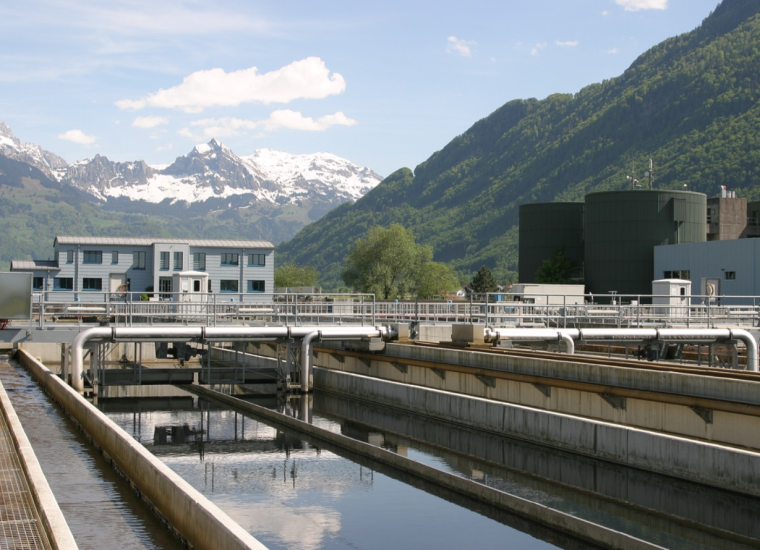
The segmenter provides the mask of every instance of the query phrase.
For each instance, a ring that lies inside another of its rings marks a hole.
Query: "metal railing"
[[[50,291],[33,295],[31,324],[42,328],[66,323],[87,326],[111,324],[125,326],[164,324],[198,325],[211,326],[234,324],[251,324],[268,323],[299,326],[305,323],[312,324],[340,325],[345,324],[374,325],[375,298],[373,294],[275,294],[266,300],[250,301],[250,295],[233,293],[212,294],[161,293],[162,299],[157,294],[145,300],[145,293],[112,293],[94,292],[86,294],[86,300],[78,300],[71,291],[59,292]]]
[[[290,326],[317,325],[371,325],[393,323],[477,323],[495,327],[537,327],[566,328],[592,326],[623,328],[682,326],[687,327],[760,327],[760,297],[756,296],[577,295],[536,294],[520,296],[518,301],[513,294],[495,293],[480,295],[477,299],[457,301],[376,301],[374,294],[276,294],[266,301],[245,301],[245,294],[197,294],[190,297],[181,293],[171,293],[168,299],[140,300],[141,293],[88,293],[86,301],[74,300],[71,292],[47,292],[34,295],[31,326],[45,327],[73,323],[84,326],[107,324],[126,326],[169,324],[214,326],[236,324],[276,324]]]

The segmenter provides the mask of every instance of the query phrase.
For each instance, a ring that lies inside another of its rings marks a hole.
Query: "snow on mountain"
[[[74,186],[104,201],[114,197],[157,204],[167,200],[171,203],[198,203],[213,199],[222,199],[234,196],[250,196],[243,201],[252,204],[257,202],[278,205],[293,203],[308,203],[335,206],[350,200],[357,200],[377,185],[383,178],[367,167],[360,167],[331,153],[320,153],[296,155],[270,149],[261,149],[248,156],[239,157],[230,149],[215,139],[196,146],[186,155],[177,157],[172,164],[164,166],[149,166],[144,161],[114,162],[101,155],[68,164],[64,160],[34,144],[22,144],[4,122],[0,122],[0,154],[32,165],[59,181]]]
[[[376,186],[382,178],[368,168],[359,167],[335,155],[328,153],[322,153],[295,155],[270,149],[259,149],[249,156],[242,158],[248,166],[264,174],[279,186],[282,193],[290,196],[310,190],[317,190],[322,187],[333,188],[335,192],[355,201]]]
[[[246,157],[239,157],[217,140],[212,139],[209,143],[195,146],[187,155],[177,158],[174,163],[161,169],[153,168],[142,163],[139,170],[134,169],[135,163],[110,163],[108,170],[102,166],[102,157],[71,165],[65,179],[103,200],[113,197],[123,197],[155,203],[160,203],[168,199],[172,203],[183,201],[190,203],[200,202],[213,198],[225,198],[236,195],[251,195],[258,201],[280,204],[317,198],[337,205],[348,200],[356,200],[376,186],[382,178],[368,168],[359,167],[344,159],[328,153],[318,153],[307,155],[295,155],[269,149],[261,149]]]
[[[44,150],[39,145],[28,143],[22,143],[15,136],[8,125],[4,121],[0,121],[0,155],[29,164],[39,169],[48,176],[60,181],[60,179],[67,166],[67,162],[63,159],[54,154]]]

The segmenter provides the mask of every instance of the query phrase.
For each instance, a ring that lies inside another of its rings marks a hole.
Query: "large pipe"
[[[531,329],[508,329],[498,328],[496,329],[486,329],[485,334],[485,340],[495,342],[502,340],[528,340],[555,341],[563,343],[567,354],[574,354],[575,348],[574,337],[577,337],[577,330]]]
[[[311,342],[317,338],[321,339],[322,336],[321,331],[313,331],[303,337],[301,346],[301,392],[305,394],[309,392],[310,388],[310,383],[309,379],[311,370]]]
[[[357,339],[367,337],[390,337],[393,333],[391,327],[286,327],[277,327],[94,327],[81,332],[74,339],[71,346],[72,351],[71,382],[72,387],[81,394],[84,390],[83,368],[84,348],[86,343],[92,340],[125,341],[154,341],[159,340],[170,341],[215,340],[219,341],[261,338],[275,340],[286,338],[304,338],[317,330],[326,339]],[[305,376],[308,385],[310,347],[304,355],[302,349],[302,376]]]
[[[618,329],[614,328],[604,329],[498,329],[486,329],[486,340],[496,342],[502,339],[509,340],[526,340],[553,341],[560,340],[564,342],[568,353],[574,353],[574,340],[629,340],[646,341],[650,340],[663,341],[685,340],[690,341],[716,341],[737,339],[743,342],[747,350],[747,370],[755,372],[760,371],[760,360],[757,341],[748,331],[740,329],[667,329],[663,328],[639,329]]]

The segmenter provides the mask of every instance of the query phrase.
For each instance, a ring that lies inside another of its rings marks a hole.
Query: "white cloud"
[[[532,47],[531,51],[531,55],[536,56],[538,55],[539,51],[547,46],[547,42],[540,42],[542,43],[537,43]]]
[[[323,131],[332,126],[354,126],[358,121],[349,118],[342,112],[336,112],[335,114],[323,116],[315,120],[310,117],[305,117],[299,112],[288,110],[277,110],[270,114],[269,119],[263,124],[267,130],[272,130],[282,128],[305,131]]]
[[[272,112],[267,119],[255,121],[231,117],[227,118],[210,118],[193,121],[190,125],[201,130],[202,134],[197,134],[189,128],[183,128],[178,133],[184,137],[208,139],[214,137],[218,138],[238,135],[248,130],[263,129],[269,131],[277,130],[282,128],[301,131],[324,131],[333,126],[353,126],[358,122],[348,117],[342,112],[338,112],[315,119],[311,117],[305,117],[302,113],[290,110],[277,110]]]
[[[476,43],[473,41],[468,41],[458,38],[454,36],[449,36],[447,39],[448,43],[447,50],[445,50],[449,53],[457,53],[464,57],[471,57],[472,53],[471,46]]]
[[[157,127],[157,126],[166,124],[170,121],[167,117],[155,116],[148,116],[144,117],[138,117],[132,122],[132,126],[134,127],[146,129]]]
[[[96,142],[97,137],[87,135],[79,129],[72,129],[58,135],[59,138],[64,140],[69,141],[83,145],[90,145]]]
[[[611,48],[607,50],[606,49],[606,53],[614,55],[619,53],[619,48],[615,47],[616,48]]]
[[[555,45],[562,47],[574,47],[579,45],[579,41],[575,40],[571,41],[555,41]]]
[[[166,90],[162,89],[141,99],[116,101],[116,105],[121,109],[138,110],[148,106],[183,110],[187,112],[200,112],[207,107],[220,106],[230,107],[251,102],[268,103],[286,103],[296,99],[319,99],[344,92],[346,84],[344,79],[338,72],[331,75],[321,58],[309,57],[265,74],[259,74],[256,67],[228,73],[218,68],[195,72],[184,78],[182,84]]]
[[[659,10],[665,10],[667,7],[668,0],[616,0],[616,4],[622,6],[627,11],[631,11],[650,10],[654,9]]]
[[[607,10],[605,10],[601,12],[601,15],[606,17],[607,16],[611,13]]]

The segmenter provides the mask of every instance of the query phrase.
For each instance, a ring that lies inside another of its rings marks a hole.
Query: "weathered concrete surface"
[[[43,343],[26,341],[18,345],[18,348],[24,350],[32,356],[44,364],[48,365],[59,364],[61,361],[61,343]],[[107,361],[117,361],[124,359],[131,361],[136,360],[135,355],[135,345],[130,343],[111,343]],[[154,343],[143,343],[138,359],[145,361],[152,361],[156,359],[156,352]],[[70,341],[65,344],[70,345]]]
[[[760,453],[718,445],[641,429],[476,397],[321,368],[315,368],[315,388],[344,393],[354,397],[431,416],[437,418],[594,457],[754,496],[760,496]]]
[[[53,547],[59,550],[76,550],[78,547],[38,461],[21,423],[2,384],[0,384],[0,408],[8,426],[15,447],[28,482],[30,492],[41,518],[46,533]]]
[[[540,523],[608,548],[626,550],[662,549],[662,547],[553,509],[441,470],[426,465],[373,445],[344,436],[248,402],[198,386],[192,386],[192,391],[206,398],[215,400],[245,411],[249,411],[258,416],[308,435],[336,446],[372,459],[384,464],[457,492],[531,519]],[[330,372],[323,369],[316,369],[323,372]]]
[[[553,380],[590,383],[606,388],[623,388],[699,398],[716,399],[733,403],[759,404],[760,400],[760,383],[687,374],[566,362],[559,354],[556,360],[537,359],[437,348],[422,348],[408,345],[388,344],[385,353],[370,362],[348,357],[341,363],[328,354],[318,354],[316,364],[328,368],[478,397],[517,404],[559,413],[579,416],[713,442],[760,450],[760,416],[716,410],[711,412],[711,422],[707,422],[688,405],[648,400],[644,397],[626,399],[622,407],[604,397],[601,391],[590,392],[551,384]],[[533,383],[485,377],[480,378],[467,373],[435,370],[406,364],[406,360],[418,360],[436,363],[492,370],[496,372],[545,377],[545,387],[538,387]]]
[[[196,549],[248,549],[263,550],[267,548],[239,526],[215,505],[150,453],[140,444],[34,358],[22,350],[18,355],[18,359],[83,428],[104,453],[138,488],[145,499]]]

